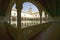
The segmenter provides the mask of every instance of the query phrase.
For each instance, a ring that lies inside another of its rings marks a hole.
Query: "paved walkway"
[[[60,40],[60,23],[58,22],[53,22],[49,28],[44,31],[40,33],[39,33],[31,39],[29,40]]]
[[[7,30],[4,24],[0,24],[0,40],[14,40]]]

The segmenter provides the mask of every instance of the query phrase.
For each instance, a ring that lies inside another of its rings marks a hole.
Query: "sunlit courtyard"
[[[45,17],[46,17],[44,10],[42,12],[42,21],[40,22],[41,19],[40,18],[39,10],[38,9],[34,4],[28,2],[24,2],[26,3],[23,3],[22,7],[23,5],[23,7],[21,11],[21,28],[29,27],[32,26],[37,25],[41,23],[46,23],[47,22]],[[16,4],[14,4],[11,11],[11,19],[10,17],[11,21],[11,25],[17,27],[17,13]],[[48,20],[48,16],[47,14],[47,18]]]

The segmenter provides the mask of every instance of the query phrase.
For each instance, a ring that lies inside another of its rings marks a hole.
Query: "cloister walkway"
[[[58,22],[54,22],[48,27],[50,28],[48,28],[42,32],[40,33],[39,33],[29,40],[60,40],[59,36],[60,38],[60,23]]]
[[[27,31],[26,31],[26,29],[23,29],[23,32],[27,32],[27,34],[26,35],[24,35],[26,38],[29,38],[30,40],[57,40],[58,39],[59,40],[60,38],[59,37],[60,37],[60,22],[57,21],[54,21],[54,22],[48,22],[48,23],[41,24],[40,26],[42,26],[42,28],[41,27],[39,27],[39,25],[35,26],[34,30],[32,27],[31,30],[28,28]],[[14,38],[16,38],[16,29],[14,29],[12,26],[9,26],[8,24],[0,24],[0,39],[2,39],[2,40],[16,40]],[[31,32],[28,31],[28,29],[31,31]],[[32,36],[32,34],[36,34]],[[37,30],[37,28],[40,28]],[[24,39],[24,40],[27,40],[27,39]],[[47,26],[46,28],[45,26]],[[43,29],[43,31],[41,31]],[[30,39],[29,37],[31,37]],[[36,32],[34,33],[34,32]],[[31,35],[29,36],[29,35]],[[8,26],[7,25],[8,25]],[[44,27],[44,28],[43,27]],[[28,32],[27,31],[28,31]],[[40,31],[40,32],[39,32]],[[29,33],[28,33],[29,32]],[[32,36],[32,37],[31,36]]]

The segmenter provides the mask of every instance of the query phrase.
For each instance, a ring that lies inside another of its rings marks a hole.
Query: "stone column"
[[[21,0],[17,0],[16,2],[17,14],[17,39],[15,40],[24,40],[22,28],[21,30],[21,14],[22,6],[23,2]]]
[[[44,9],[45,13],[46,22],[48,22],[48,19],[51,19],[49,17],[49,13],[45,10]]]
[[[45,20],[47,23],[47,14],[44,10],[45,14]]]
[[[42,22],[42,10],[40,10],[40,25]]]
[[[11,24],[11,20],[10,16],[11,18],[11,13],[9,13],[8,17],[9,15],[9,24]]]
[[[6,18],[8,19],[7,22],[8,20],[10,25],[11,23],[11,10],[9,10],[11,9],[7,10]]]

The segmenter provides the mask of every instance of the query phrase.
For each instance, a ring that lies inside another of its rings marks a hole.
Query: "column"
[[[45,13],[45,20],[47,23],[47,13]],[[45,12],[45,11],[44,10],[44,12]]]
[[[22,5],[22,1],[20,0],[19,2],[18,0],[16,5],[17,11],[17,28],[18,26],[17,31],[17,39],[15,40],[24,40],[22,28],[21,30],[21,15]]]
[[[42,10],[40,10],[40,25],[42,22]]]
[[[46,22],[48,22],[48,18],[49,20],[48,15],[49,15],[47,11],[45,10],[44,9],[45,13]]]
[[[11,24],[11,13],[9,13],[9,24]]]

